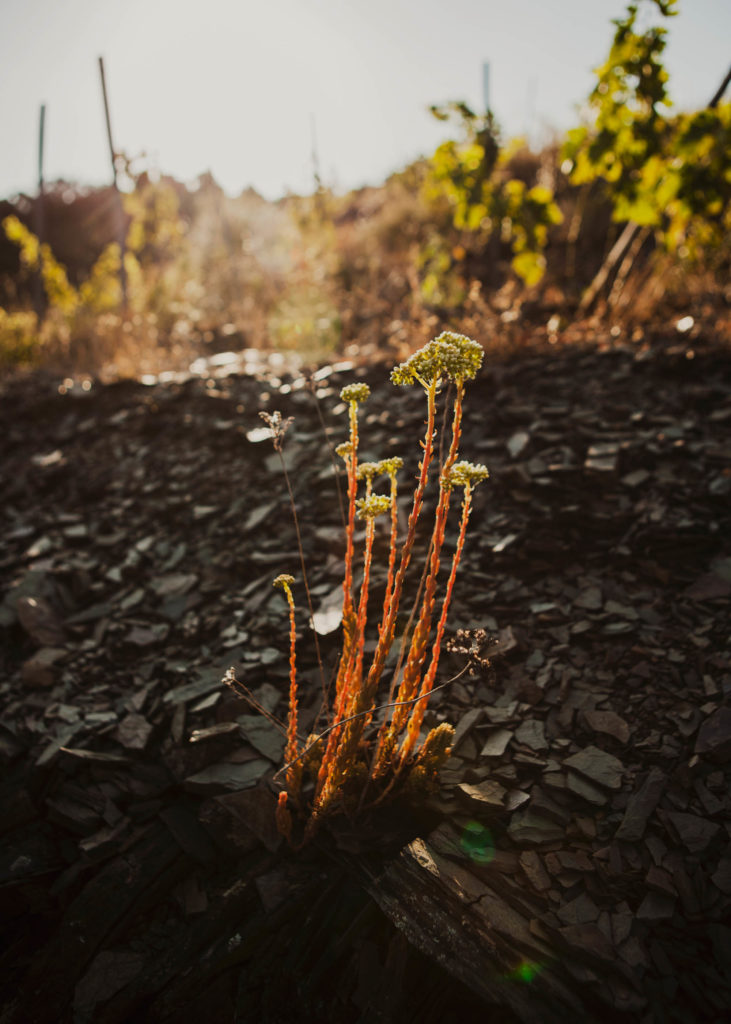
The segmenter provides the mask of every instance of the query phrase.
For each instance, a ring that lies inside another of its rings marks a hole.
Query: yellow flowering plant
[[[434,727],[419,744],[427,703],[434,686],[456,574],[462,556],[475,486],[488,477],[487,467],[458,460],[465,389],[481,367],[483,351],[478,343],[462,335],[446,331],[393,370],[390,381],[398,387],[420,386],[426,395],[427,411],[420,466],[405,535],[398,547],[397,475],[404,462],[398,456],[377,462],[359,462],[359,408],[371,394],[366,383],[349,384],[340,391],[349,413],[349,438],[335,450],[346,464],[348,512],[346,517],[341,649],[326,729],[303,740],[298,734],[293,576],[280,576],[273,582],[284,591],[290,610],[290,690],[285,765],[278,775],[284,779],[277,806],[277,825],[291,843],[294,829],[292,810],[304,820],[304,840],[310,838],[325,815],[363,804],[366,794],[374,805],[405,786],[432,782],[449,755],[454,731],[446,722]],[[447,453],[439,473],[439,490],[420,604],[398,679],[391,681],[391,696],[384,704],[381,692],[387,658],[394,642],[398,612],[411,559],[433,458],[438,397],[446,384],[451,385],[451,428]],[[390,517],[388,568],[375,649],[366,668],[365,661],[368,609],[376,518]],[[448,577],[441,589],[441,607],[438,612],[440,563],[452,495],[459,489],[463,494],[460,522]],[[354,581],[356,519],[365,522],[360,589],[356,595]],[[381,477],[389,478],[388,493],[378,494],[373,488]],[[359,484],[365,493],[358,497]]]

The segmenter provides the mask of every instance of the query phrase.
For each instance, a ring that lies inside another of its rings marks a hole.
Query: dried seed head
[[[343,401],[353,403],[359,403],[367,400],[370,394],[370,389],[368,385],[364,383],[353,383],[341,388],[340,396]]]
[[[347,461],[351,455],[353,450],[352,442],[348,441],[340,443],[335,449],[335,452],[338,456]]]
[[[477,342],[464,336],[450,332],[443,332],[440,336],[430,342],[391,372],[391,382],[398,386],[406,386],[416,383],[426,386],[444,380],[463,382],[474,378],[482,363],[483,349]]]
[[[467,487],[472,488],[482,481],[489,477],[489,472],[486,466],[482,464],[474,464],[466,461],[462,461],[455,464],[444,479],[444,487],[449,490],[455,487]]]
[[[391,497],[371,495],[367,498],[359,499],[356,503],[358,509],[357,514],[360,519],[372,519],[379,515],[389,512],[391,507]]]
[[[275,588],[279,588],[286,591],[293,585],[295,581],[293,576],[286,574],[281,574],[273,580],[273,585]]]
[[[272,439],[275,450],[281,452],[284,438],[286,432],[293,421],[293,417],[283,418],[280,411],[273,411],[272,413],[260,412],[259,415],[266,423],[272,433]]]

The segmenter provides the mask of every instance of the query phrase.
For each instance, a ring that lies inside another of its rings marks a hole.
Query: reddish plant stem
[[[357,618],[354,614],[352,592],[354,540],[357,485],[357,459],[358,435],[357,402],[352,401],[349,408],[350,426],[349,438],[351,449],[348,464],[348,519],[346,533],[345,569],[343,584],[343,644],[336,681],[334,719],[332,724],[336,726],[344,716],[349,700],[357,630]],[[319,767],[315,793],[315,809],[325,789],[332,772],[338,749],[341,732],[341,728],[335,728],[329,735],[327,746]]]
[[[323,705],[327,703],[327,690],[325,682],[324,668],[318,639],[314,624],[314,611],[309,587],[298,515],[295,500],[281,446],[276,448],[281,464],[296,533],[298,549],[310,619],[312,628],[321,684],[323,700]]]
[[[432,690],[440,657],[443,636],[457,572],[464,546],[467,527],[471,509],[471,494],[469,484],[465,489],[459,535],[452,560],[449,578],[446,587],[442,609],[432,648],[431,660],[421,686],[418,702],[414,706],[407,725],[407,731],[399,755],[399,768],[403,765],[413,748],[418,737],[426,709],[428,697]]]
[[[432,459],[436,395],[436,381],[430,384],[427,393],[427,425],[423,445],[423,455],[420,466],[420,473],[407,526],[407,534],[401,552],[399,567],[393,584],[393,588],[384,604],[384,613],[375,654],[367,679],[364,696],[366,701],[372,699],[383,671],[384,664],[393,642],[394,628],[404,581],[410,560],[416,533],[416,525],[421,511],[428,475],[428,470]]]
[[[397,697],[398,705],[394,710],[390,725],[382,727],[378,742],[374,773],[378,774],[391,747],[391,743],[400,733],[406,722],[404,703],[414,697],[418,686],[426,651],[433,613],[441,550],[444,540],[451,490],[444,485],[445,478],[456,461],[461,433],[463,385],[458,382],[454,403],[451,446],[443,470],[440,482],[440,494],[432,537],[432,548],[429,574],[426,581],[420,617],[415,628],[402,680]]]
[[[351,660],[354,624],[353,619],[354,613],[352,591],[355,518],[357,485],[357,461],[358,431],[357,402],[349,402],[350,432],[349,438],[351,449],[348,465],[348,517],[346,531],[345,565],[343,583],[343,649],[336,679],[336,694],[335,701],[336,709],[343,706],[343,688],[347,681],[348,668]]]
[[[297,759],[298,753],[297,727],[298,721],[297,692],[296,665],[296,632],[294,600],[290,589],[286,586],[285,593],[289,608],[290,632],[290,656],[289,660],[290,672],[289,705],[287,739],[285,750],[285,758],[288,763]],[[298,763],[296,768],[287,773],[287,790],[294,800],[298,800],[301,786],[301,767]]]
[[[408,523],[407,535],[402,548],[400,561],[392,592],[384,605],[384,613],[374,657],[365,684],[361,686],[351,706],[353,713],[348,722],[343,725],[342,741],[340,728],[334,729],[329,738],[327,750],[320,767],[313,810],[313,821],[324,811],[336,792],[337,780],[352,762],[365,725],[366,716],[362,714],[372,708],[377,688],[393,638],[396,617],[404,580],[410,559],[415,537],[417,521],[421,510],[432,456],[437,382],[433,381],[427,388],[427,423],[418,483],[414,493],[414,499]]]

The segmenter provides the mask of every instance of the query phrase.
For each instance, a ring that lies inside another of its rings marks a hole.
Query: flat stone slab
[[[487,780],[478,784],[462,784],[458,786],[457,793],[466,804],[476,809],[481,808],[499,810],[503,810],[506,790],[501,784],[494,780]]]
[[[597,785],[613,790],[620,790],[625,767],[619,759],[594,746],[588,746],[565,760],[564,765]]]
[[[720,826],[696,815],[680,812],[667,812],[667,816],[681,841],[691,853],[698,853],[704,850],[719,831]]]
[[[696,742],[695,749],[696,754],[707,755],[713,760],[719,762],[728,761],[731,756],[731,708],[723,706],[719,708],[709,716],[700,728]]]
[[[641,839],[650,816],[654,811],[664,791],[667,781],[667,776],[658,767],[652,767],[638,790],[631,796],[626,808],[623,820],[616,834],[616,838],[628,842],[633,842]]]
[[[584,719],[589,728],[594,732],[610,735],[624,745],[628,742],[630,734],[629,726],[619,715],[611,711],[595,711],[584,711]]]

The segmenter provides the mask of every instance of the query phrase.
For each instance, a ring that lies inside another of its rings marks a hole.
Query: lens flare
[[[543,965],[539,963],[528,961],[523,961],[515,968],[504,976],[505,980],[520,982],[530,984],[538,975],[543,970]]]
[[[475,821],[467,822],[461,837],[460,844],[462,850],[470,859],[479,864],[489,864],[495,857],[495,847],[492,835],[489,829],[480,823]]]

